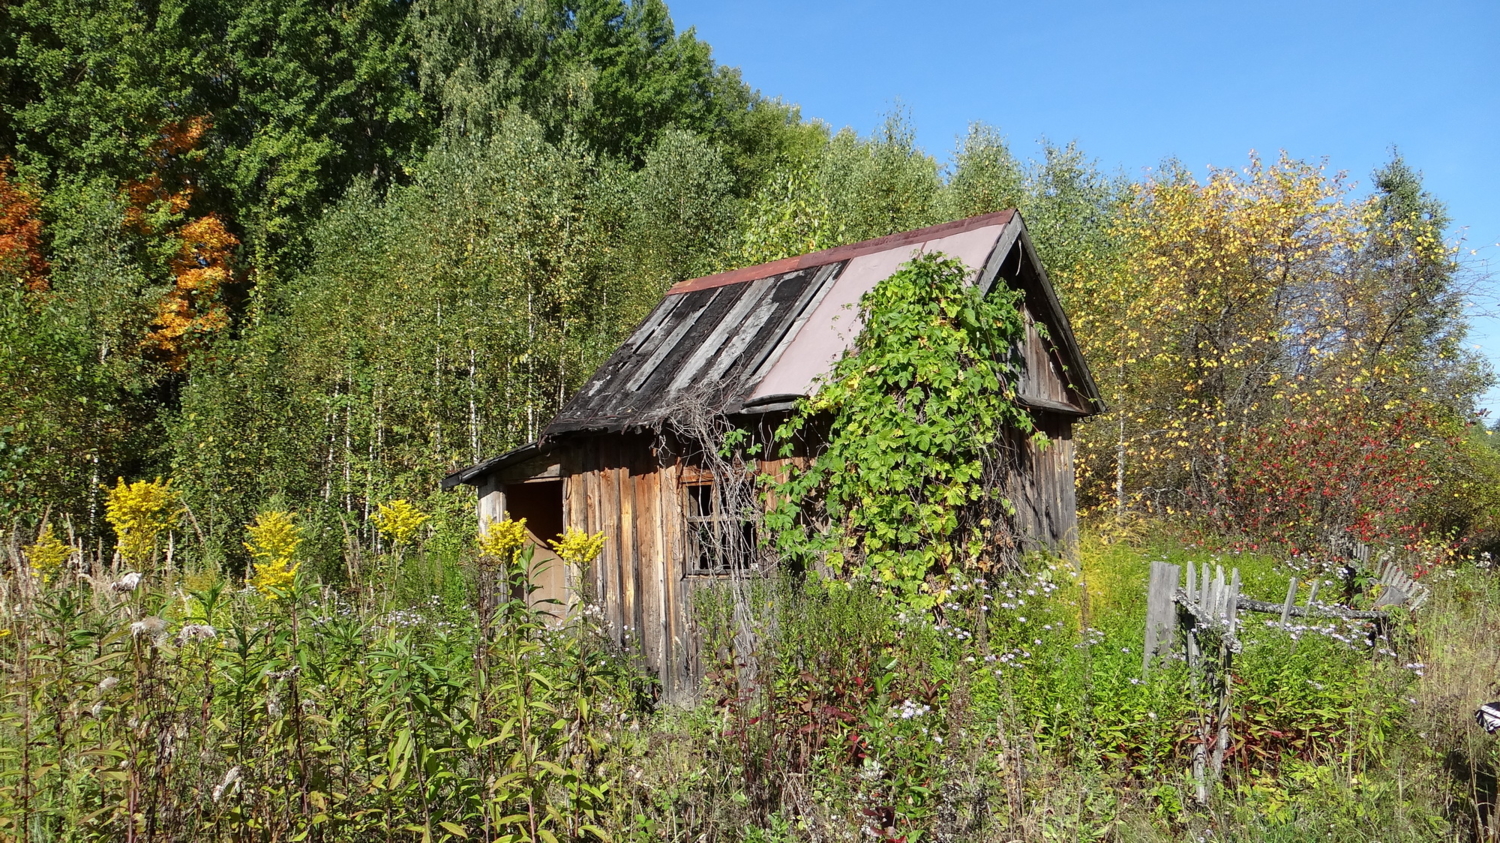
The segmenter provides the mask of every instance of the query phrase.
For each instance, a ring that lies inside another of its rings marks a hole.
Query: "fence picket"
[[[1153,659],[1170,652],[1177,623],[1174,614],[1175,597],[1180,577],[1180,567],[1162,561],[1152,562],[1148,595],[1147,619],[1143,660],[1143,674],[1149,670]]]

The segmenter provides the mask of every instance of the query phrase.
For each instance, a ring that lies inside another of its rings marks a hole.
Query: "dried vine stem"
[[[657,412],[652,426],[657,442],[658,461],[664,466],[676,462],[682,467],[684,532],[691,546],[685,562],[691,573],[713,576],[730,600],[733,631],[730,637],[743,682],[752,682],[758,670],[755,659],[760,639],[774,619],[756,618],[752,590],[771,570],[775,560],[759,545],[764,513],[759,492],[760,464],[747,450],[758,441],[751,432],[732,424],[717,407],[716,394],[707,388],[690,392]]]

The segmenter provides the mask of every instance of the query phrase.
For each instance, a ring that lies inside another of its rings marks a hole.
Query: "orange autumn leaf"
[[[37,198],[14,181],[12,165],[8,158],[0,162],[0,273],[12,276],[34,293],[48,290],[47,271],[49,266],[42,255],[41,236],[40,203]]]
[[[219,216],[212,214],[186,223],[175,235],[182,240],[179,250],[171,265],[175,280],[174,287],[158,304],[157,315],[144,342],[145,347],[158,353],[171,369],[181,370],[195,341],[228,326],[230,314],[218,297],[223,285],[234,280],[229,258],[239,242],[226,228]]]
[[[140,179],[127,182],[123,188],[127,201],[125,225],[144,234],[154,233],[150,216],[153,212],[162,211],[175,215],[186,211],[195,193],[190,180],[180,175],[172,180],[179,183],[173,189],[162,176],[163,172],[171,170],[182,158],[192,153],[212,125],[207,117],[198,116],[164,123],[145,153],[152,166],[152,171]]]

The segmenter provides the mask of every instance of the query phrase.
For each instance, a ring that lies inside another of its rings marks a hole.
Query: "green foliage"
[[[696,135],[731,151],[738,193],[759,181],[777,158],[798,147],[806,132],[795,109],[765,98],[746,85],[735,70],[714,65],[708,45],[689,32],[676,32],[665,4],[657,0],[424,0],[414,4],[411,28],[417,49],[420,87],[440,115],[445,131],[475,138],[489,135],[517,111],[536,118],[551,142],[574,136],[592,151],[639,165],[672,130]]]
[[[744,210],[740,245],[735,263],[742,266],[751,266],[834,247],[848,239],[843,229],[832,218],[829,198],[810,165],[805,165],[780,173],[752,196]]]
[[[449,140],[413,172],[413,183],[380,197],[368,187],[354,191],[315,231],[313,262],[296,279],[279,287],[263,287],[253,323],[236,343],[221,345],[222,358],[202,368],[186,387],[171,442],[184,493],[217,545],[234,555],[233,535],[261,501],[275,495],[343,512],[364,535],[375,503],[398,497],[423,498],[433,492],[437,473],[528,441],[612,346],[640,303],[609,283],[607,264],[616,247],[617,174],[577,148],[548,145],[533,122],[516,116],[489,140]]]
[[[1002,459],[1015,436],[1033,436],[1032,418],[1014,402],[1020,373],[1012,351],[1025,329],[1017,308],[1018,294],[999,284],[986,296],[970,282],[968,269],[960,262],[930,254],[913,260],[862,297],[860,313],[864,324],[851,354],[841,359],[815,397],[804,401],[776,436],[788,456],[802,437],[814,437],[827,425],[826,445],[805,470],[797,470],[770,491],[776,505],[765,521],[780,551],[805,562],[822,561],[837,572],[880,583],[911,605],[927,608],[938,600],[950,572],[989,567],[1005,551],[1003,521],[1015,509],[985,477],[986,463]]]
[[[845,129],[832,138],[821,156],[819,176],[832,220],[830,230],[842,233],[850,241],[859,241],[938,223],[936,205],[941,186],[937,163],[916,146],[914,129],[905,113],[896,111],[888,115],[880,131],[868,141],[861,140],[851,130]]]
[[[598,629],[583,619],[559,629],[542,622],[518,596],[494,607],[494,621],[483,634],[471,606],[434,599],[388,611],[355,604],[305,581],[270,600],[203,576],[113,600],[73,576],[27,596],[24,620],[6,611],[0,728],[0,834],[47,839],[125,839],[133,834],[167,840],[228,840],[255,829],[276,829],[281,837],[322,833],[336,839],[363,839],[397,831],[403,839],[590,840],[607,836],[601,827],[621,827],[612,810],[630,743],[607,738],[642,717],[627,664],[605,648]]]
[[[726,269],[724,257],[737,232],[738,202],[733,196],[734,178],[719,149],[702,137],[676,128],[663,133],[646,153],[644,166],[632,176],[621,262],[622,275],[635,278],[644,292],[642,304],[650,308],[656,301],[643,301],[658,296],[669,284]]]
[[[48,229],[54,248],[46,292],[30,292],[5,276],[0,296],[0,428],[0,511],[6,518],[39,517],[44,509],[67,513],[81,530],[94,534],[104,530],[99,485],[121,474],[136,475],[161,433],[152,386],[159,373],[133,352],[147,322],[140,306],[150,296],[148,282],[132,259],[129,244],[121,232],[122,206],[111,190],[95,183],[67,182],[42,198],[52,222]]]
[[[968,132],[954,152],[950,175],[942,195],[944,215],[955,220],[1019,207],[1029,197],[1025,188],[1025,175],[1022,163],[1014,157],[1001,134],[993,127],[977,122],[970,125]]]
[[[410,87],[411,63],[403,6],[383,3],[171,3],[146,6],[103,0],[80,5],[30,0],[6,8],[7,23],[17,35],[17,52],[7,54],[0,71],[19,82],[4,112],[22,166],[57,179],[81,175],[106,178],[118,185],[145,176],[156,162],[149,150],[169,122],[207,116],[214,141],[203,154],[195,191],[207,208],[230,216],[269,264],[277,250],[301,236],[300,228],[356,177],[390,177],[428,133],[418,93]]]

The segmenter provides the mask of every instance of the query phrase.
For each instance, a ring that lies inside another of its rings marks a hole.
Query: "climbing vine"
[[[921,608],[934,605],[954,571],[984,569],[996,563],[1014,544],[1010,523],[1015,511],[1003,488],[1020,439],[1043,437],[1016,400],[1021,363],[1016,350],[1025,333],[1018,292],[999,285],[986,296],[972,284],[965,264],[937,254],[914,258],[860,299],[864,326],[851,353],[844,355],[815,396],[803,400],[775,435],[783,457],[804,449],[816,454],[805,467],[768,481],[771,505],[765,526],[778,551],[808,566],[821,562],[832,574],[881,583],[898,598]]]

